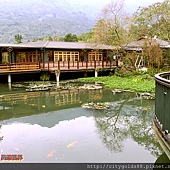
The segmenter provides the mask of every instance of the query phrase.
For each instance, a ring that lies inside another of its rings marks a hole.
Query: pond
[[[20,154],[24,156],[22,162],[41,163],[55,162],[56,163],[85,163],[89,162],[98,163],[106,162],[111,163],[136,163],[154,163],[156,160],[162,153],[154,134],[153,125],[154,100],[150,100],[142,99],[139,94],[129,92],[115,93],[108,89],[90,90],[79,90],[78,88],[70,90],[60,90],[56,89],[45,91],[26,92],[23,88],[16,88],[12,87],[9,91],[7,85],[0,84],[0,137],[4,136],[0,141],[0,149],[1,155],[8,154]],[[95,103],[100,102],[108,102],[112,104],[112,108],[103,110],[82,108],[81,105],[87,102],[93,102]]]

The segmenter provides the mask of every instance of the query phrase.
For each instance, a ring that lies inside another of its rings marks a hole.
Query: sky
[[[127,5],[127,11],[131,12],[135,12],[138,8],[139,6],[144,7],[146,7],[153,4],[157,2],[162,2],[165,0],[125,0],[125,4]]]

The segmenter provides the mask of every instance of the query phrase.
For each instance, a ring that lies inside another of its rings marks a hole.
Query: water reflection
[[[153,124],[152,120],[153,120],[154,105],[153,101],[144,100],[140,100],[135,97],[134,94],[130,93],[126,94],[126,98],[125,99],[118,102],[115,102],[115,109],[111,111],[107,111],[103,112],[97,111],[95,113],[95,117],[96,127],[98,128],[98,132],[100,135],[100,137],[105,144],[105,145],[110,151],[115,152],[120,152],[123,150],[124,144],[123,146],[124,141],[128,138],[131,138],[140,145],[151,152],[155,157],[159,156],[162,152],[160,151],[160,147],[157,141],[156,141],[153,129]]]
[[[161,153],[159,145],[154,136],[152,125],[154,106],[154,101],[141,99],[134,93],[120,93],[115,95],[114,96],[110,90],[98,90],[90,91],[69,90],[65,91],[31,92],[8,93],[0,96],[0,116],[1,132],[0,136],[4,136],[3,140],[0,140],[0,144],[1,154],[18,153],[23,153],[25,158],[24,162],[108,162],[154,162]],[[80,107],[83,102],[110,102],[115,106],[110,110],[101,111],[85,109]],[[74,145],[70,147],[66,147],[74,142]]]
[[[12,93],[0,95],[0,107],[1,105],[0,114],[0,120],[9,119],[7,118],[14,117],[18,117],[36,114],[57,110],[75,107],[80,107],[83,102],[90,101],[92,100],[97,102],[98,101],[111,101],[112,99],[112,95],[109,90],[106,90],[102,91],[100,90],[90,91],[70,90],[67,90],[63,91],[57,91],[35,92],[28,92]],[[119,96],[115,97],[119,99]]]

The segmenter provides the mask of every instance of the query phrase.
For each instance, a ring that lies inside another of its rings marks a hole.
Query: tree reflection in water
[[[126,139],[130,138],[132,139],[140,145],[145,147],[145,148],[151,152],[151,154],[157,157],[162,153],[161,149],[157,141],[156,140],[153,128],[154,102],[153,100],[143,100],[139,97],[135,97],[133,93],[122,93],[122,100],[114,102],[113,101],[114,106],[112,110],[107,110],[103,111],[95,110],[94,114],[96,126],[100,137],[107,148],[112,152],[122,152],[124,146],[123,141],[124,143]]]

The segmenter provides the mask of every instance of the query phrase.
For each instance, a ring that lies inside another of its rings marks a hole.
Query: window
[[[18,52],[17,55],[17,62],[36,62],[36,52]],[[40,54],[38,54],[38,61],[40,61]]]
[[[59,51],[55,51],[54,54],[54,61],[79,61],[79,52],[73,52],[69,51],[63,52]]]
[[[101,52],[88,52],[88,61],[102,61],[103,57],[103,53]]]

